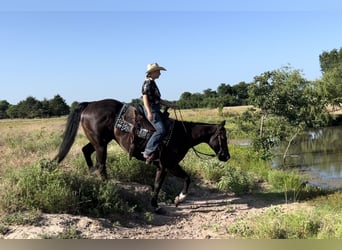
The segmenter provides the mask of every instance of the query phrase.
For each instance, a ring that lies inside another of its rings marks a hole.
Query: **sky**
[[[0,98],[14,105],[30,96],[40,100],[51,99],[57,94],[63,97],[69,105],[73,102],[92,101],[109,98],[127,102],[140,97],[147,64],[156,62],[167,69],[157,81],[163,100],[178,100],[183,92],[197,93],[207,89],[216,90],[221,83],[233,85],[243,81],[249,83],[259,74],[286,66],[301,70],[305,79],[314,80],[321,77],[319,56],[322,52],[342,48],[342,0],[309,1],[234,0],[178,0],[168,1],[144,0],[125,1],[105,0],[61,0],[55,1],[33,0],[13,0],[0,2]]]

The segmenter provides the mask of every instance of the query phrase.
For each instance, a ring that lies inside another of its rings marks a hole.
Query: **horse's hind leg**
[[[186,199],[187,193],[188,195],[188,190],[190,183],[190,176],[182,169],[180,165],[177,164],[177,165],[172,168],[168,169],[171,174],[184,180],[183,188],[181,192],[175,199],[175,205],[177,206]]]
[[[83,147],[82,150],[83,153],[89,170],[92,173],[96,170],[93,165],[93,160],[92,162],[91,156],[92,154],[95,150],[94,146],[90,143],[89,143]]]

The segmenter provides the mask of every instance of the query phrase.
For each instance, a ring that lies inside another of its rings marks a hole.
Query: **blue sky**
[[[221,83],[233,85],[242,81],[251,82],[254,77],[266,71],[277,69],[289,65],[296,69],[300,69],[308,80],[320,78],[319,56],[322,52],[342,48],[342,4],[337,1],[255,1],[250,0],[232,1],[205,0],[177,1],[118,1],[100,0],[96,1],[82,0],[72,1],[12,0],[0,5],[0,100],[6,100],[13,104],[32,96],[40,100],[59,94],[70,104],[74,101],[89,101],[107,98],[112,98],[127,102],[134,98],[139,98],[147,63],[157,62],[167,68],[158,81],[163,98],[170,100],[177,100],[183,92],[200,92],[209,88],[216,90]]]

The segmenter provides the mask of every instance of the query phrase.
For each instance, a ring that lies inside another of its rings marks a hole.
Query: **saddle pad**
[[[136,109],[125,104],[124,104],[117,117],[115,122],[114,127],[125,133],[131,133],[134,127],[135,119],[137,112],[136,114]],[[154,131],[149,130],[145,128],[138,126],[136,126],[134,130],[135,130],[135,135],[136,135],[140,138],[148,140],[152,135]],[[173,120],[168,119],[166,123],[167,129],[168,131],[166,135],[163,139],[163,143],[167,145],[171,139],[172,133],[174,126],[175,121]]]

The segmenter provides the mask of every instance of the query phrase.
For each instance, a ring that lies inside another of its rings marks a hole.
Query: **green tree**
[[[304,78],[299,70],[294,70],[289,67],[285,67],[270,72],[266,72],[256,77],[253,83],[249,87],[248,91],[251,104],[252,104],[261,109],[262,113],[266,116],[270,114],[281,116],[287,119],[288,122],[295,126],[302,122],[303,122],[308,126],[313,123],[309,120],[307,120],[307,113],[314,100],[313,96],[317,96],[314,90],[315,86],[313,83]]]
[[[7,111],[10,106],[10,104],[5,100],[0,100],[0,119],[3,119],[8,118]]]
[[[319,57],[320,65],[322,73],[324,74],[332,69],[333,69],[339,66],[342,62],[342,48],[338,49],[340,50],[334,49],[332,50],[328,52],[329,51],[324,51]]]
[[[71,104],[70,108],[70,112],[74,110],[75,110],[75,109],[79,104],[79,102],[75,101]]]
[[[297,134],[303,129],[316,125],[318,121],[322,123],[322,117],[327,114],[322,100],[317,92],[316,83],[308,81],[302,76],[301,71],[293,69],[289,67],[284,67],[280,69],[266,72],[254,78],[254,82],[250,85],[248,91],[250,102],[262,111],[259,133],[258,144],[262,146],[263,150],[268,149],[277,141],[290,138],[294,138],[293,134]],[[265,123],[268,116],[272,117],[274,125],[276,116],[280,119],[282,124],[286,123],[292,128],[288,128],[288,134],[278,130],[273,130],[272,125],[266,129]],[[272,133],[269,131],[275,131]]]
[[[218,86],[217,91],[218,96],[233,95],[233,91],[232,87],[228,84],[222,83]]]
[[[19,114],[18,107],[17,105],[11,105],[7,110],[6,112],[8,117],[12,119],[19,118],[20,118]]]
[[[217,93],[219,102],[219,106],[222,107],[227,106],[231,106],[234,104],[233,89],[229,84],[226,84],[222,83],[218,86],[217,91]]]
[[[61,116],[69,114],[70,110],[70,108],[66,103],[64,99],[59,95],[58,94],[54,96],[54,98],[49,101],[49,110],[51,115],[54,116]]]
[[[323,75],[322,79],[318,82],[319,84],[318,88],[322,97],[326,101],[326,105],[330,104],[334,106],[341,106],[342,102],[342,47],[339,51],[335,49],[329,52],[323,52],[320,56],[320,64]]]
[[[248,86],[250,85],[245,82],[239,82],[238,84],[234,85],[233,86],[233,93],[235,96],[235,104],[238,105],[246,105],[248,102]]]
[[[13,115],[17,118],[35,118],[42,117],[43,113],[44,115],[42,103],[35,98],[31,96],[30,96],[26,98],[26,100],[21,101],[16,105],[16,109],[14,109],[10,112],[13,112],[13,110],[17,112],[18,113]]]

